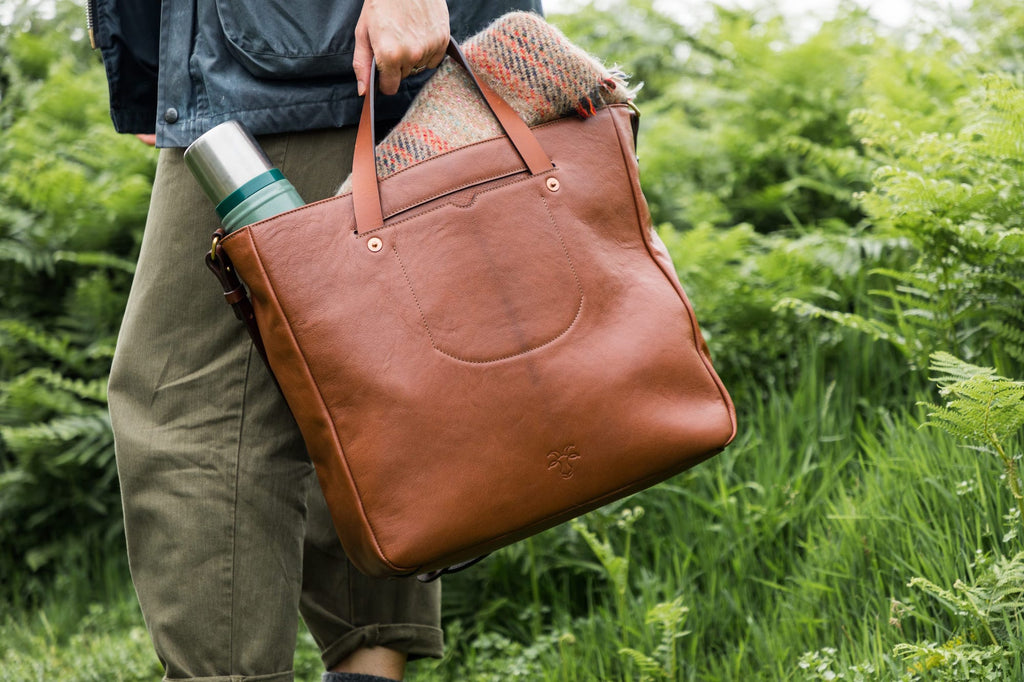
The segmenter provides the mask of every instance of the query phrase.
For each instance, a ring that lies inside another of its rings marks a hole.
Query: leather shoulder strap
[[[223,228],[218,228],[213,235],[213,245],[211,251],[206,255],[205,260],[207,266],[216,277],[221,284],[226,302],[230,305],[237,318],[244,323],[256,349],[269,369],[270,367],[263,341],[256,320],[254,311],[244,286],[238,277],[230,259],[219,242],[225,235]]]

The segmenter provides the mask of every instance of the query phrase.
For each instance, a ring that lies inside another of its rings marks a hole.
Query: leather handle
[[[371,74],[363,106],[354,149],[352,188],[357,233],[363,233],[383,226],[384,222],[376,171],[375,140],[375,102],[377,86],[377,71],[375,61],[371,66]],[[465,69],[529,171],[533,175],[549,170],[554,165],[528,126],[512,107],[476,76],[455,40],[450,40],[446,53]]]

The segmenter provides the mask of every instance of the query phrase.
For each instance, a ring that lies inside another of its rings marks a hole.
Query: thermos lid
[[[280,177],[280,171],[276,170],[249,132],[240,122],[232,120],[218,125],[195,140],[184,152],[185,163],[197,180],[204,191],[221,213],[221,204],[237,192],[253,181],[261,182],[260,177],[269,178],[271,182]],[[224,206],[222,217],[231,207]]]

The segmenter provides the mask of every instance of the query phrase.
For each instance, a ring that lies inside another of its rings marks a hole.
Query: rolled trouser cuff
[[[284,672],[265,675],[250,676],[242,675],[233,675],[206,677],[174,678],[168,677],[163,678],[164,682],[209,682],[294,682],[294,676],[293,671]]]
[[[369,625],[354,629],[324,649],[322,653],[322,659],[327,669],[333,668],[356,651],[363,648],[384,647],[404,653],[411,659],[427,657],[439,658],[443,655],[444,643],[442,629],[423,625],[407,624],[386,624],[384,625]]]

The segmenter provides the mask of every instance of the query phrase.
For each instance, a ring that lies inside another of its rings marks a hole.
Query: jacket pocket
[[[361,9],[361,3],[343,2],[291,2],[287,0],[215,0],[227,48],[238,62],[253,75],[260,78],[279,79],[351,76],[355,26]]]

